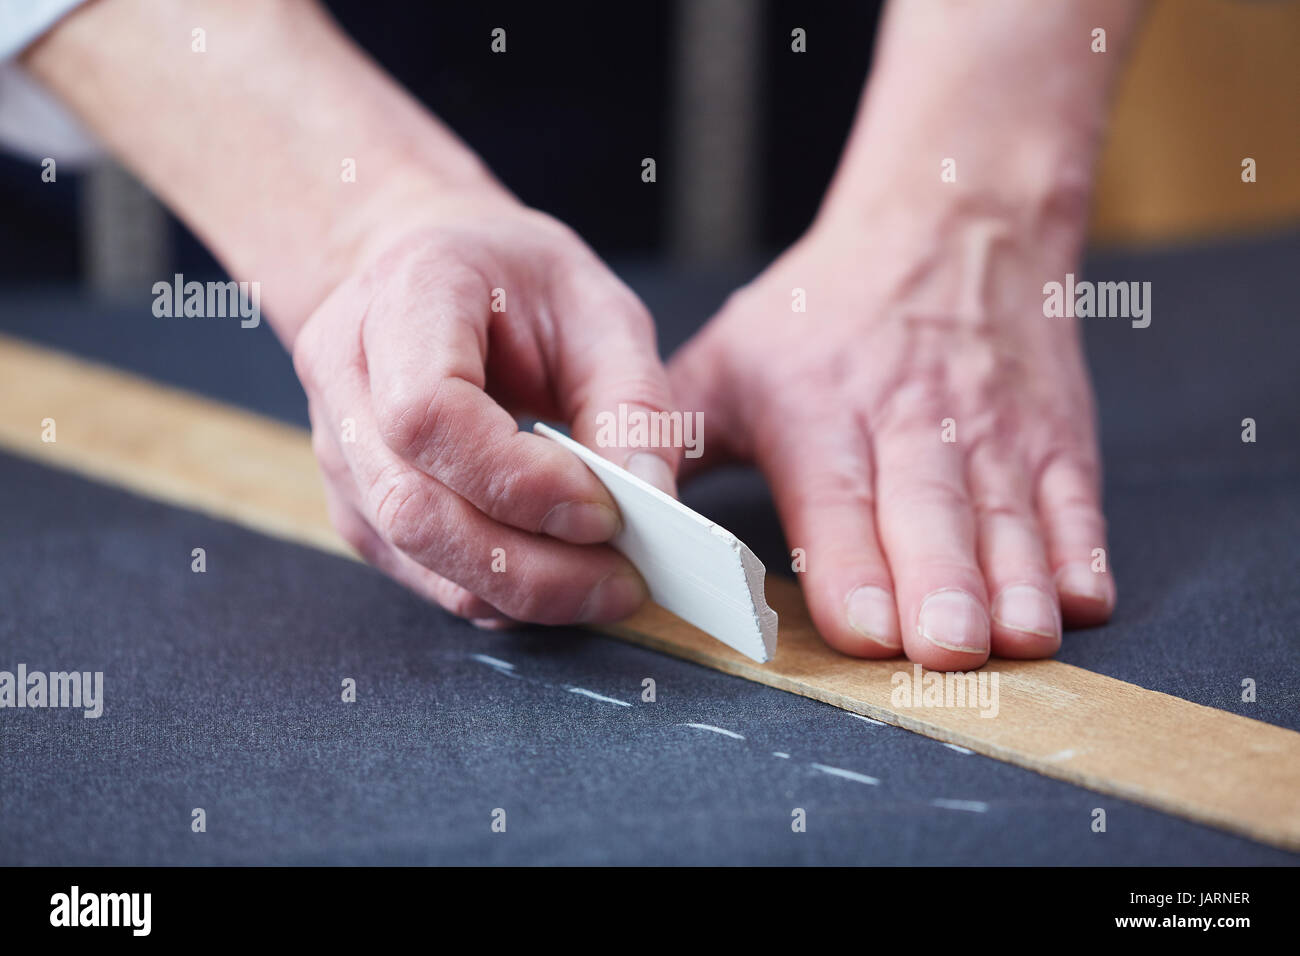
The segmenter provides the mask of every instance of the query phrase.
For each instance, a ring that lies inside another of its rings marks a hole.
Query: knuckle
[[[930,427],[954,412],[955,407],[950,398],[950,391],[946,370],[936,362],[917,366],[884,393],[878,412],[872,417],[882,435]]]
[[[292,360],[294,370],[305,391],[310,395],[320,390],[321,378],[318,372],[319,364],[318,356],[319,352],[318,337],[313,323],[309,320],[300,331],[293,345]]]
[[[874,512],[875,498],[873,490],[862,476],[848,474],[841,470],[833,469],[811,475],[792,491],[795,507],[801,510],[851,508],[866,514]]]
[[[1101,469],[1099,456],[1085,444],[1071,441],[1067,443],[1056,443],[1043,454],[1036,469],[1037,476],[1040,481],[1050,474],[1056,480],[1063,478],[1068,482],[1068,496],[1095,499],[1101,483]]]
[[[1060,523],[1092,529],[1104,529],[1106,525],[1104,516],[1095,500],[1084,497],[1069,497],[1052,504],[1052,510],[1055,520]]]
[[[621,315],[625,326],[640,341],[652,341],[655,333],[655,325],[647,308],[633,292],[625,287],[621,287],[618,292],[610,294],[610,307]]]
[[[401,552],[419,555],[429,544],[430,497],[422,482],[405,469],[390,467],[383,470],[368,492],[376,527],[382,536]]]
[[[341,536],[350,547],[372,564],[376,562],[378,551],[374,534],[360,519],[353,516],[336,519],[335,525]]]
[[[743,316],[758,310],[762,310],[773,304],[765,299],[764,286],[755,280],[734,289],[727,295],[718,311],[720,318],[732,315]],[[788,311],[788,302],[782,301],[781,305]]]
[[[368,285],[375,290],[380,315],[385,305],[412,302],[454,302],[466,307],[480,301],[486,309],[492,284],[488,280],[487,255],[480,243],[467,242],[464,233],[443,228],[427,228],[410,233],[385,250],[370,267],[366,276]],[[465,315],[457,315],[450,318],[463,319]]]
[[[981,499],[974,502],[974,511],[978,520],[983,523],[998,521],[1010,521],[1020,524],[1026,524],[1030,522],[1032,515],[1025,505],[1008,497],[996,496]]]
[[[557,624],[571,620],[581,603],[581,598],[576,604],[566,598],[567,589],[556,588],[542,573],[527,563],[512,584],[509,594],[500,607],[507,615],[522,621],[541,624]],[[577,589],[579,585],[575,582],[571,589]],[[571,605],[572,611],[566,610]]]
[[[507,611],[511,616],[525,622],[542,624],[553,622],[548,617],[548,609],[552,614],[554,610],[553,602],[546,601],[541,594],[527,587],[522,587],[512,592]]]
[[[471,489],[466,492],[476,506],[490,516],[499,518],[512,512],[519,501],[532,500],[537,496],[521,494],[520,486],[520,476],[510,469],[495,467],[492,456],[483,456],[471,472]]]
[[[378,564],[382,549],[382,544],[373,530],[357,512],[345,505],[334,495],[329,495],[328,507],[331,523],[345,543],[368,562]]]
[[[372,270],[377,278],[392,278],[396,276],[410,276],[418,274],[421,265],[438,263],[450,257],[453,244],[447,232],[441,229],[431,227],[416,230],[406,234],[386,249],[374,262]]]
[[[433,442],[440,429],[443,408],[440,397],[444,380],[439,380],[431,389],[422,383],[401,377],[396,377],[376,389],[373,396],[383,438],[386,445],[402,458],[412,459]]]
[[[416,235],[397,266],[404,282],[414,291],[428,292],[434,289],[449,290],[457,300],[472,301],[478,299],[486,303],[491,285],[481,267],[480,256],[473,252],[462,236],[443,230],[431,230]]]
[[[666,413],[673,409],[665,379],[656,375],[650,370],[638,370],[621,376],[611,394],[607,395],[600,403],[602,411],[615,411],[620,404],[640,407],[652,413]]]
[[[519,218],[532,231],[549,241],[548,244],[553,252],[571,252],[574,247],[591,255],[577,230],[562,220],[543,211],[532,207],[526,207],[521,210],[515,210],[512,215]]]
[[[438,597],[439,603],[446,611],[458,617],[467,618],[481,616],[484,603],[477,595],[460,585],[448,581],[439,591]]]
[[[986,337],[977,336],[963,343],[959,353],[960,359],[954,371],[963,391],[981,400],[988,400],[998,394],[1008,382],[1018,379],[1023,373],[1016,362],[994,341]]]
[[[328,428],[320,424],[311,432],[311,441],[313,454],[324,476],[342,488],[351,486],[353,482],[348,464],[339,446]]]
[[[954,511],[969,508],[971,503],[966,489],[956,481],[938,474],[919,474],[911,476],[907,482],[895,489],[892,504],[912,508],[941,509],[947,511]]]
[[[314,456],[326,474],[332,474],[336,471],[333,439],[322,425],[318,425],[311,431],[311,445]]]

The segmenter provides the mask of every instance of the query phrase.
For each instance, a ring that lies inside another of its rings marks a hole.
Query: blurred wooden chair
[[[1262,232],[1300,225],[1300,3],[1281,0],[1159,0],[1153,3],[1121,86],[1100,168],[1093,213],[1092,238],[1097,244],[1145,244]],[[1242,182],[1242,160],[1255,159],[1257,182]]]

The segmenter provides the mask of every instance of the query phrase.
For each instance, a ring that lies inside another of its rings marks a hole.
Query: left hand
[[[887,657],[902,653],[932,669],[977,668],[992,654],[1017,658],[1050,657],[1061,643],[1062,619],[1078,625],[1105,621],[1116,602],[1110,570],[1093,571],[1095,549],[1106,547],[1092,394],[1074,320],[1044,318],[1042,286],[1074,269],[1083,216],[1064,242],[1033,224],[953,205],[932,210],[881,196],[876,214],[851,223],[826,217],[759,278],[734,295],[669,365],[678,407],[704,411],[707,456],[696,468],[728,458],[756,461],[769,480],[790,546],[807,552],[803,588],[815,624],[831,646],[856,657]],[[793,310],[799,289],[806,295],[806,313]]]

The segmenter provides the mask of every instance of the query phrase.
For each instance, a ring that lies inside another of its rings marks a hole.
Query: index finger
[[[530,532],[543,533],[575,544],[606,541],[620,529],[617,508],[606,490],[584,466],[551,443],[518,429],[515,419],[485,392],[486,326],[492,290],[477,271],[441,255],[402,261],[374,292],[361,333],[369,374],[373,409],[388,447],[416,468],[447,486],[495,521]]]

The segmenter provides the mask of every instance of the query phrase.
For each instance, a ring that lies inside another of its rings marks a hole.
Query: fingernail
[[[923,600],[918,616],[918,630],[921,636],[938,646],[950,650],[971,653],[986,653],[989,648],[989,622],[984,610],[972,595],[958,589],[942,589],[931,593]]]
[[[638,452],[627,460],[625,468],[634,475],[673,497],[677,497],[677,487],[671,468],[662,458],[647,452]]]
[[[902,644],[898,629],[895,600],[889,592],[877,586],[860,586],[848,596],[846,609],[849,626],[858,634],[890,650],[901,650]]]
[[[589,593],[580,610],[577,619],[581,623],[591,623],[616,621],[628,616],[640,606],[648,595],[643,580],[635,573],[615,572],[602,579]]]
[[[620,528],[620,518],[614,510],[603,504],[588,502],[568,502],[554,506],[544,518],[540,530],[549,536],[574,543],[592,543],[605,541],[617,534]]]
[[[1105,574],[1093,571],[1090,564],[1079,562],[1066,565],[1057,572],[1056,579],[1058,591],[1104,604],[1110,601],[1110,591]]]
[[[1053,638],[1060,637],[1059,617],[1056,600],[1039,588],[1025,584],[1007,586],[995,598],[992,611],[993,618],[1000,626],[1013,630]]]

